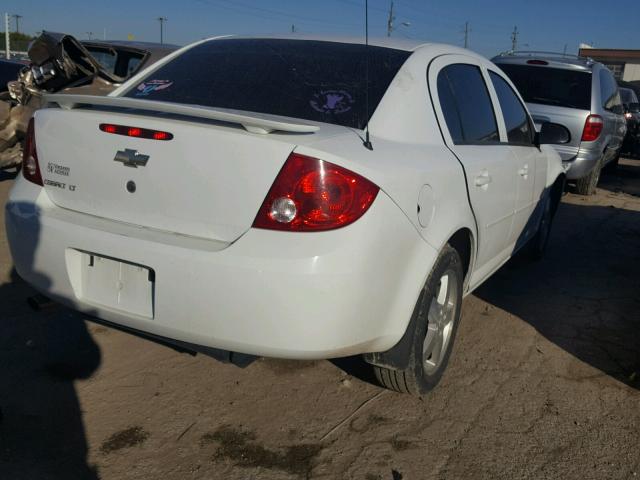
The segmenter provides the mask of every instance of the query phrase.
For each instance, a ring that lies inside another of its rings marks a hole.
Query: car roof
[[[539,67],[560,68],[574,70],[592,71],[593,67],[598,63],[591,58],[552,52],[524,51],[508,51],[500,54],[491,59],[493,62],[499,64],[517,64],[526,65],[529,61],[536,60],[547,62],[547,65],[533,65]]]
[[[365,45],[365,40],[364,36],[360,37],[319,34],[290,34],[288,35],[255,35],[251,36],[233,35],[212,37],[207,40],[240,39],[252,39],[256,40],[265,39],[291,40],[318,41]],[[408,39],[402,39],[387,37],[369,37],[369,45],[407,51],[413,51],[422,46],[429,44],[428,42]]]

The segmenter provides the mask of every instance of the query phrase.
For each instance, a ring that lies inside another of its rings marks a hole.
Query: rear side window
[[[621,103],[617,85],[614,77],[608,70],[602,69],[599,74],[600,78],[600,85],[602,105],[604,109],[621,113]]]
[[[591,84],[592,76],[590,72],[538,66],[519,65],[500,63],[499,67],[507,74],[526,102],[587,110],[591,110]]]
[[[622,102],[625,104],[631,104],[638,103],[638,99],[634,91],[630,89],[624,88],[620,88],[619,91],[621,98]]]
[[[278,115],[323,122],[361,129],[368,123],[366,99],[366,64],[369,57],[369,114],[373,113],[397,72],[409,56],[411,52],[371,46],[368,51],[364,45],[317,41],[271,39],[224,39],[209,41],[192,48],[152,73],[137,85],[126,92],[125,96],[139,98]]]
[[[508,142],[517,144],[532,145],[532,135],[528,115],[522,104],[508,83],[496,73],[490,71],[490,77],[497,94],[507,130]]]
[[[498,142],[499,138],[495,116],[488,91],[480,70],[477,66],[464,64],[454,64],[443,68],[438,75],[438,94],[447,125],[455,144],[477,144]]]

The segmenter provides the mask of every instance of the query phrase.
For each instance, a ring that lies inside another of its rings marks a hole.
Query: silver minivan
[[[561,156],[564,165],[568,168],[567,179],[576,183],[577,192],[586,195],[594,194],[602,168],[610,162],[617,161],[626,131],[626,123],[617,83],[611,71],[604,65],[588,58],[543,52],[506,52],[491,59],[511,78],[526,102],[538,130],[544,121],[563,125],[572,133],[569,143],[554,146]]]

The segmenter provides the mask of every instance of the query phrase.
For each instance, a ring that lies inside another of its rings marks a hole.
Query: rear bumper
[[[572,180],[576,180],[584,177],[589,174],[598,163],[603,155],[601,150],[597,148],[593,149],[580,148],[577,155],[572,159],[568,161],[563,161],[563,165],[568,165],[569,167],[567,174],[567,179]]]
[[[13,188],[5,215],[8,239],[17,272],[36,288],[60,303],[118,325],[183,342],[253,355],[304,359],[329,358],[390,349],[403,336],[419,292],[438,253],[423,240],[395,204],[382,192],[364,217],[348,227],[330,232],[302,234],[251,229],[230,245],[150,231],[62,209],[53,205],[42,188],[19,179]],[[70,253],[77,249],[146,266],[155,271],[153,319],[146,318],[84,300],[78,296],[77,281],[78,271]]]

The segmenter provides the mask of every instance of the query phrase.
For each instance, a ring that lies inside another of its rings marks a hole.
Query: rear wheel
[[[576,181],[576,190],[578,194],[585,195],[591,195],[595,194],[597,185],[599,180],[602,168],[601,160],[599,160],[597,164],[587,176],[581,178]]]
[[[418,300],[418,312],[408,366],[405,370],[396,370],[374,366],[376,377],[383,387],[400,392],[418,395],[426,393],[437,385],[448,363],[459,321],[462,301],[463,271],[460,256],[456,250],[447,245],[440,254],[432,271],[427,280]]]
[[[604,171],[605,169],[607,173],[614,173],[617,168],[619,164],[620,154],[621,156],[621,151],[619,150],[613,160],[612,160],[605,166]]]

